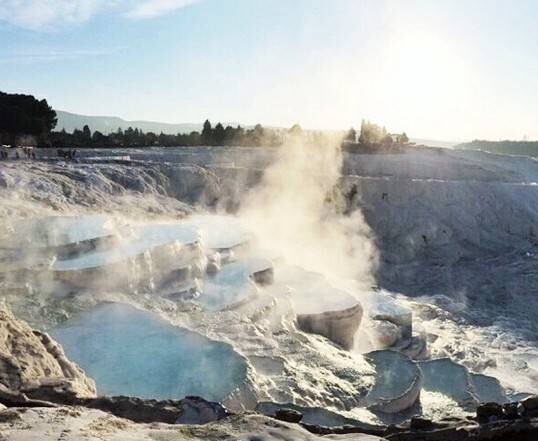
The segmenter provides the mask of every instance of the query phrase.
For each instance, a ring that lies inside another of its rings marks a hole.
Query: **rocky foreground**
[[[433,421],[414,417],[410,422],[396,426],[381,426],[362,424],[331,427],[302,423],[301,413],[291,409],[278,409],[272,417],[253,413],[231,414],[222,405],[196,397],[164,401],[146,400],[130,397],[97,397],[94,383],[81,369],[66,358],[61,347],[46,334],[33,330],[4,308],[0,312],[0,441],[57,440],[203,440],[232,439],[256,441],[267,440],[313,440],[322,439],[356,440],[535,440],[538,436],[538,397],[529,397],[521,401],[504,404],[484,403],[477,408],[476,416]]]

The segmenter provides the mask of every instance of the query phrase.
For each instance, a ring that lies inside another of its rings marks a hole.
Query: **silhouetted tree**
[[[245,130],[240,125],[235,129],[234,130],[233,136],[231,139],[231,145],[244,145],[245,143]]]
[[[49,106],[46,100],[38,100],[31,95],[11,94],[0,92],[0,133],[7,139],[10,144],[15,145],[18,136],[30,135],[39,138],[46,138],[52,129],[56,126],[57,120],[56,112]]]
[[[209,120],[206,120],[203,125],[203,129],[201,135],[201,140],[204,145],[211,145],[214,143],[212,126]]]
[[[366,145],[373,145],[382,143],[384,140],[386,141],[387,132],[385,127],[381,127],[376,124],[372,123],[368,121],[362,120],[361,125],[361,129],[359,137],[359,143]]]
[[[219,145],[219,146],[224,144],[225,136],[225,130],[222,124],[219,122],[215,127],[213,130],[213,140],[215,145]]]
[[[88,125],[86,125],[83,127],[82,134],[82,139],[81,146],[91,145],[91,140],[92,134],[90,129]]]
[[[156,134],[152,132],[149,132],[145,134],[144,139],[144,145],[147,146],[152,146],[158,144],[158,138]]]
[[[188,139],[188,145],[192,146],[201,144],[201,137],[200,133],[196,131],[193,131],[189,134]]]
[[[104,135],[99,131],[95,131],[92,135],[91,142],[92,146],[99,147],[105,147],[109,146],[108,137]]]

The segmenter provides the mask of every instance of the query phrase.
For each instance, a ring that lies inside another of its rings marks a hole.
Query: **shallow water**
[[[26,246],[34,248],[39,247],[50,247],[61,246],[84,241],[102,238],[114,234],[114,226],[112,221],[105,216],[53,216],[37,219],[18,219],[12,222],[15,234],[5,239],[2,243],[2,247],[12,248],[17,248]]]
[[[108,303],[101,305],[70,320],[62,326],[50,331],[51,336],[61,343],[67,356],[81,366],[89,376],[96,380],[98,394],[115,395],[130,395],[144,398],[177,399],[190,395],[197,395],[212,400],[223,400],[244,380],[246,373],[246,362],[229,345],[211,340],[197,334],[169,324],[154,314],[137,309],[129,305]]]
[[[133,228],[132,236],[127,238],[123,243],[112,249],[104,251],[97,251],[86,253],[74,258],[55,262],[52,269],[59,271],[78,270],[98,267],[123,261],[142,254],[154,248],[176,242],[183,245],[191,244],[200,240],[200,235],[195,229],[187,225],[177,224],[154,224],[152,225],[144,225]]]

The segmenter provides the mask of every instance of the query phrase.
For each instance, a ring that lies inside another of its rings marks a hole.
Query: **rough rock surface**
[[[110,413],[118,417],[128,419],[134,422],[143,423],[151,423],[158,422],[172,424],[204,424],[221,419],[229,415],[226,409],[219,403],[211,402],[199,397],[186,397],[180,400],[163,400],[143,399],[134,397],[116,396],[102,396],[95,398],[89,398],[70,400],[64,400],[62,404],[82,406],[86,408],[95,409]]]
[[[121,165],[117,164],[73,164],[65,165],[57,164],[20,162],[15,164],[7,162],[0,171],[0,189],[3,204],[0,208],[0,214],[15,214],[23,216],[46,209],[52,209],[51,213],[77,207],[90,207],[108,212],[115,211],[120,212],[128,210],[133,213],[155,214],[174,213],[180,215],[192,212],[189,203],[206,204],[210,206],[216,203],[220,193],[219,181],[210,171],[194,165],[140,164]],[[29,200],[31,204],[23,204],[20,200]]]
[[[15,441],[84,441],[144,441],[167,440],[173,441],[220,440],[226,439],[248,441],[280,441],[284,440],[309,441],[337,439],[343,441],[380,441],[379,437],[357,434],[322,437],[311,433],[298,425],[279,421],[268,417],[257,415],[243,415],[233,416],[220,421],[201,426],[197,425],[172,425],[159,423],[147,424],[139,424],[96,410],[91,410],[78,407],[64,407],[52,409],[37,408],[29,409],[16,408],[0,411],[0,439]]]
[[[402,334],[400,328],[392,322],[385,320],[371,320],[368,327],[368,331],[375,344],[382,349],[388,348],[394,345],[402,338]]]
[[[82,397],[94,397],[96,392],[95,384],[78,366],[67,359],[61,347],[46,334],[38,331],[34,331],[25,323],[15,318],[11,312],[4,308],[0,308],[0,385],[12,391],[19,391],[33,398],[42,399],[46,389],[50,394],[59,393]]]
[[[335,427],[330,427],[302,423],[296,424],[284,422],[268,417],[255,414],[234,415],[203,425],[166,424],[162,423],[141,424],[117,417],[103,411],[75,406],[68,406],[53,408],[18,408],[0,409],[0,433],[4,439],[11,441],[45,441],[61,439],[63,441],[99,440],[124,441],[135,440],[139,441],[172,440],[176,441],[189,440],[214,440],[229,439],[245,441],[280,441],[284,440],[313,441],[317,440],[364,441],[457,441],[461,440],[472,441],[488,440],[493,441],[535,441],[538,435],[538,420],[531,412],[537,397],[533,397],[528,403],[530,409],[517,416],[510,416],[506,413],[500,414],[497,406],[486,406],[495,410],[495,414],[481,420],[474,417],[437,421],[415,418],[408,424],[379,428],[380,433],[376,435],[365,433],[365,428],[348,425]]]
[[[457,441],[461,440],[474,441],[486,440],[493,441],[535,441],[538,437],[538,399],[535,395],[521,402],[509,403],[502,405],[495,403],[485,403],[478,408],[475,416],[447,418],[435,421],[419,417],[413,417],[409,422],[398,425],[376,426],[361,424],[348,424],[337,426],[327,426],[317,424],[299,423],[309,432],[322,435],[328,435],[326,439],[330,439],[330,435],[340,436],[352,434],[368,434],[379,438],[372,438],[393,441]]]

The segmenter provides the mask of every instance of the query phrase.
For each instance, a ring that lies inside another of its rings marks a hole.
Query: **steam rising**
[[[342,278],[358,280],[363,286],[372,282],[372,271],[376,263],[377,257],[370,230],[364,220],[361,212],[357,210],[345,216],[339,204],[343,200],[337,187],[342,165],[341,137],[335,136],[324,136],[313,141],[307,141],[305,135],[295,134],[278,151],[277,161],[265,171],[261,184],[248,193],[239,214],[262,241],[262,246],[273,254],[281,255],[287,263],[299,265],[306,269]]]

